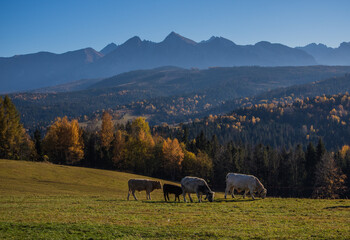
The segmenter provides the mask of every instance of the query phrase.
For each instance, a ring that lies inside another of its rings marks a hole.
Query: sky
[[[254,44],[260,41],[267,41],[284,44],[291,47],[302,46],[313,42],[325,44],[332,47],[337,47],[342,42],[350,42],[350,36],[349,26],[350,20],[350,0],[292,0],[217,0],[213,1],[199,0],[53,0],[0,0],[0,57],[8,57],[18,54],[25,54],[46,51],[58,53],[89,47],[100,50],[109,43],[121,44],[133,36],[160,43],[172,30],[195,41],[207,40],[212,36],[221,36],[241,45]]]

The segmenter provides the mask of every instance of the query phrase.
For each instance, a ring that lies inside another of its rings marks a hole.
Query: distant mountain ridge
[[[56,54],[48,52],[42,52],[24,55],[18,55],[8,58],[0,58],[0,92],[9,92],[20,91],[56,85],[83,78],[83,66],[87,66],[90,65],[104,55],[91,48],[79,49],[81,50],[72,51],[61,54]]]
[[[198,43],[182,36],[172,31],[161,43],[156,43],[144,40],[143,41],[138,37],[133,37],[121,45],[117,46],[115,50],[109,53],[103,58],[95,63],[90,72],[91,75],[98,74],[93,77],[97,77],[103,74],[114,75],[118,73],[132,70],[145,69],[149,69],[167,65],[185,68],[191,68],[193,67],[202,69],[210,67],[250,66],[254,65],[263,66],[292,66],[315,65],[317,64],[313,57],[301,50],[292,48],[279,44],[274,44],[267,42],[260,42],[254,45],[240,46],[227,39],[220,37],[213,37],[206,41],[202,41]]]
[[[306,52],[313,56],[318,63],[324,65],[350,65],[350,42],[343,42],[336,48],[327,47],[326,45],[322,44],[317,44],[315,43],[309,44],[303,47],[298,47],[296,48]]]
[[[323,58],[318,55],[310,47],[292,48],[281,44],[277,44],[264,41],[251,45],[238,45],[231,41],[222,37],[212,37],[207,41],[195,42],[172,31],[162,42],[157,43],[141,39],[136,36],[119,45],[113,43],[109,44],[99,52],[91,48],[87,48],[60,54],[42,52],[5,58],[0,58],[0,93],[23,91],[59,85],[83,79],[92,79],[109,77],[117,74],[134,70],[149,69],[165,66],[174,66],[184,68],[198,68],[203,69],[213,67],[252,66],[305,66],[323,64]],[[344,65],[339,63],[350,56],[347,51],[350,49],[345,42],[337,49],[332,61],[337,64]],[[336,60],[339,55],[343,60]],[[321,59],[319,63],[314,58]],[[328,61],[329,65],[335,65]],[[316,58],[311,55],[316,54]]]

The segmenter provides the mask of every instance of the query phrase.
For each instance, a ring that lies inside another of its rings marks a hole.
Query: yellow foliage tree
[[[347,154],[350,154],[350,146],[348,145],[344,145],[340,151],[340,154],[341,158],[345,158]]]
[[[149,126],[145,119],[140,117],[134,120],[131,124],[131,133],[128,139],[125,150],[125,168],[133,171],[137,173],[147,173],[148,171],[147,165],[149,165],[149,162],[152,157],[154,145],[154,141],[151,134]]]
[[[112,159],[113,165],[119,168],[122,168],[125,153],[126,141],[126,132],[125,132],[121,130],[117,130],[115,134],[114,139],[112,143]]]
[[[108,150],[111,146],[112,140],[113,142],[114,127],[112,119],[112,117],[108,112],[104,111],[102,117],[102,124],[100,133],[101,145],[103,147]]]
[[[67,117],[62,118],[57,118],[55,122],[51,126],[48,131],[43,141],[43,148],[46,155],[47,153],[49,160],[55,163],[72,164],[76,163],[82,159],[84,155],[83,147],[84,147],[82,136],[82,132],[79,127],[77,120],[73,120],[69,122]]]
[[[184,158],[184,154],[182,150],[181,146],[176,138],[172,141],[169,137],[164,141],[163,145],[162,150],[164,161],[164,169],[167,175],[168,173],[172,180],[173,179],[174,179],[181,170],[181,164]]]

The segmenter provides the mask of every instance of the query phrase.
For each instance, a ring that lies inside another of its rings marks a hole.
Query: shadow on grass
[[[218,202],[218,203],[225,202],[231,202],[235,203],[246,202],[259,201],[263,199],[254,199],[256,200],[250,199],[215,199],[213,203]],[[145,203],[149,203],[153,204],[155,203],[172,204],[176,204],[191,203],[191,202],[190,201],[186,202],[182,201],[171,201],[157,200],[159,201],[153,200],[140,200]],[[203,200],[202,203],[210,203],[209,201],[205,200]],[[198,200],[194,200],[192,203],[200,203],[198,201]]]
[[[250,199],[244,199],[240,198],[242,199],[217,199],[213,202],[234,202],[238,203],[241,202],[245,202],[258,201],[262,199],[254,199],[256,200]]]
[[[336,206],[326,207],[323,209],[350,209],[350,206],[339,205],[341,206]]]
[[[170,204],[170,203],[172,204],[177,203],[175,204],[184,203],[182,200],[182,202],[180,201],[181,202],[177,201],[167,201],[161,200],[157,201],[153,200],[149,201],[151,200],[144,200],[141,202],[148,203],[157,203]]]
[[[97,199],[94,201],[103,202],[124,202],[129,200],[126,199]],[[133,198],[132,200],[134,200]],[[131,201],[130,199],[129,201]]]

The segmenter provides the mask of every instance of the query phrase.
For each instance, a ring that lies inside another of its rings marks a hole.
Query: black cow
[[[164,184],[163,186],[163,190],[165,201],[170,201],[169,197],[169,193],[171,194],[175,194],[175,202],[177,198],[180,202],[180,199],[179,197],[182,193],[182,188],[178,186],[170,184]]]

